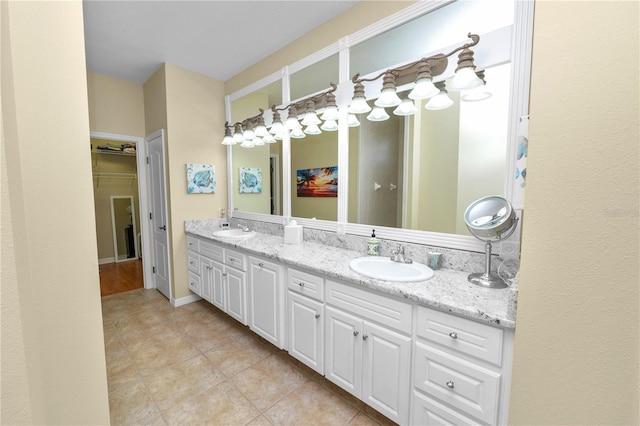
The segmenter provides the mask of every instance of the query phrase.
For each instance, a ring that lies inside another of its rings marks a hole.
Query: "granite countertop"
[[[351,270],[349,266],[350,261],[366,255],[357,251],[347,250],[306,241],[297,245],[284,244],[283,237],[257,233],[255,237],[244,240],[236,240],[217,237],[212,234],[220,228],[198,226],[187,221],[185,225],[185,232],[194,236],[203,237],[222,244],[230,248],[235,248],[279,262],[291,267],[300,268],[349,283],[406,299],[422,305],[453,313],[506,328],[515,328],[515,308],[516,292],[511,289],[486,289],[472,284],[467,281],[468,272],[445,269],[436,270],[434,277],[426,281],[411,283],[390,282],[365,277]]]

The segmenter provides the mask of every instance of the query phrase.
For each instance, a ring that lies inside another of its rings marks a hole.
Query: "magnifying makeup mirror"
[[[506,199],[496,196],[489,196],[480,199],[469,205],[464,214],[464,219],[467,227],[473,236],[486,243],[485,248],[485,252],[486,256],[484,273],[473,273],[469,275],[468,281],[474,284],[487,288],[499,289],[509,287],[502,278],[491,274],[491,258],[492,242],[503,240],[511,236],[517,227],[518,219],[511,205]]]

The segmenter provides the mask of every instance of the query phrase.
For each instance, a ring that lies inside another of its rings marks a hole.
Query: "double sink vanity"
[[[495,290],[474,286],[467,281],[468,272],[440,268],[427,280],[403,282],[401,277],[390,276],[391,281],[371,278],[354,271],[351,266],[375,277],[376,264],[385,260],[366,260],[364,246],[361,252],[305,241],[301,244],[284,244],[283,237],[238,229],[222,230],[215,226],[203,226],[203,221],[185,222],[190,290],[248,327],[254,332],[399,424],[503,424],[507,422],[515,307],[515,290]]]

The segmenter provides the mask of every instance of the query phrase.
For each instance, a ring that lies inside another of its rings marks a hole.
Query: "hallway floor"
[[[174,309],[158,291],[141,289],[103,297],[102,301],[111,423],[115,425],[315,425],[385,425],[393,423],[363,403],[256,335],[247,328],[203,300]]]

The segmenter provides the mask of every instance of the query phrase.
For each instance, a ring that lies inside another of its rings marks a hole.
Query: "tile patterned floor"
[[[174,309],[157,290],[135,290],[102,298],[111,423],[116,425],[393,425],[391,421],[253,333],[247,328],[203,300]]]

